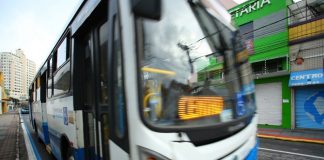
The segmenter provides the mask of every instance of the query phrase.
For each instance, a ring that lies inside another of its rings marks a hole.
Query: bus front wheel
[[[74,158],[72,152],[72,148],[70,146],[69,140],[65,137],[67,136],[63,136],[61,139],[61,156],[63,160],[74,160]]]

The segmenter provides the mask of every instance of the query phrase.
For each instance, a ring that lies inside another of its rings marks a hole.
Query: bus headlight
[[[171,159],[167,158],[164,156],[156,152],[146,148],[139,146],[138,145],[139,155],[141,160],[169,160]]]

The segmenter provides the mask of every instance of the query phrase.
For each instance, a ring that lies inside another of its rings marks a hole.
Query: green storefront
[[[256,87],[256,99],[258,108],[257,110],[259,117],[259,124],[264,127],[291,128],[291,92],[288,86],[289,76],[289,58],[288,36],[287,7],[291,2],[284,0],[250,0],[229,10],[232,16],[233,23],[239,28],[242,37],[249,53],[249,62],[251,63],[254,75]]]

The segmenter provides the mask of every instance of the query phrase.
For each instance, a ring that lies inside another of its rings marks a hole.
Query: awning
[[[289,85],[290,87],[297,86],[313,85],[318,84],[324,84],[324,68],[321,69],[311,70],[310,70],[294,72],[291,72],[290,76]]]
[[[223,69],[223,65],[225,65],[223,63],[219,63],[217,64],[211,64],[206,67],[203,69],[199,71],[199,73],[204,72],[209,72],[210,71]]]

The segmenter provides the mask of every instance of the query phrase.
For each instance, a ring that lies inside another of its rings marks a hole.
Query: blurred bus
[[[173,0],[112,0],[108,1],[92,0],[83,3],[56,44],[30,87],[32,110],[32,120],[39,135],[53,155],[58,159],[110,159],[115,160],[132,159],[136,160],[201,159],[256,159],[257,149],[256,131],[257,127],[256,108],[254,98],[254,85],[247,52],[242,45],[238,32],[219,15],[211,5],[216,5],[206,0],[199,1]]]

